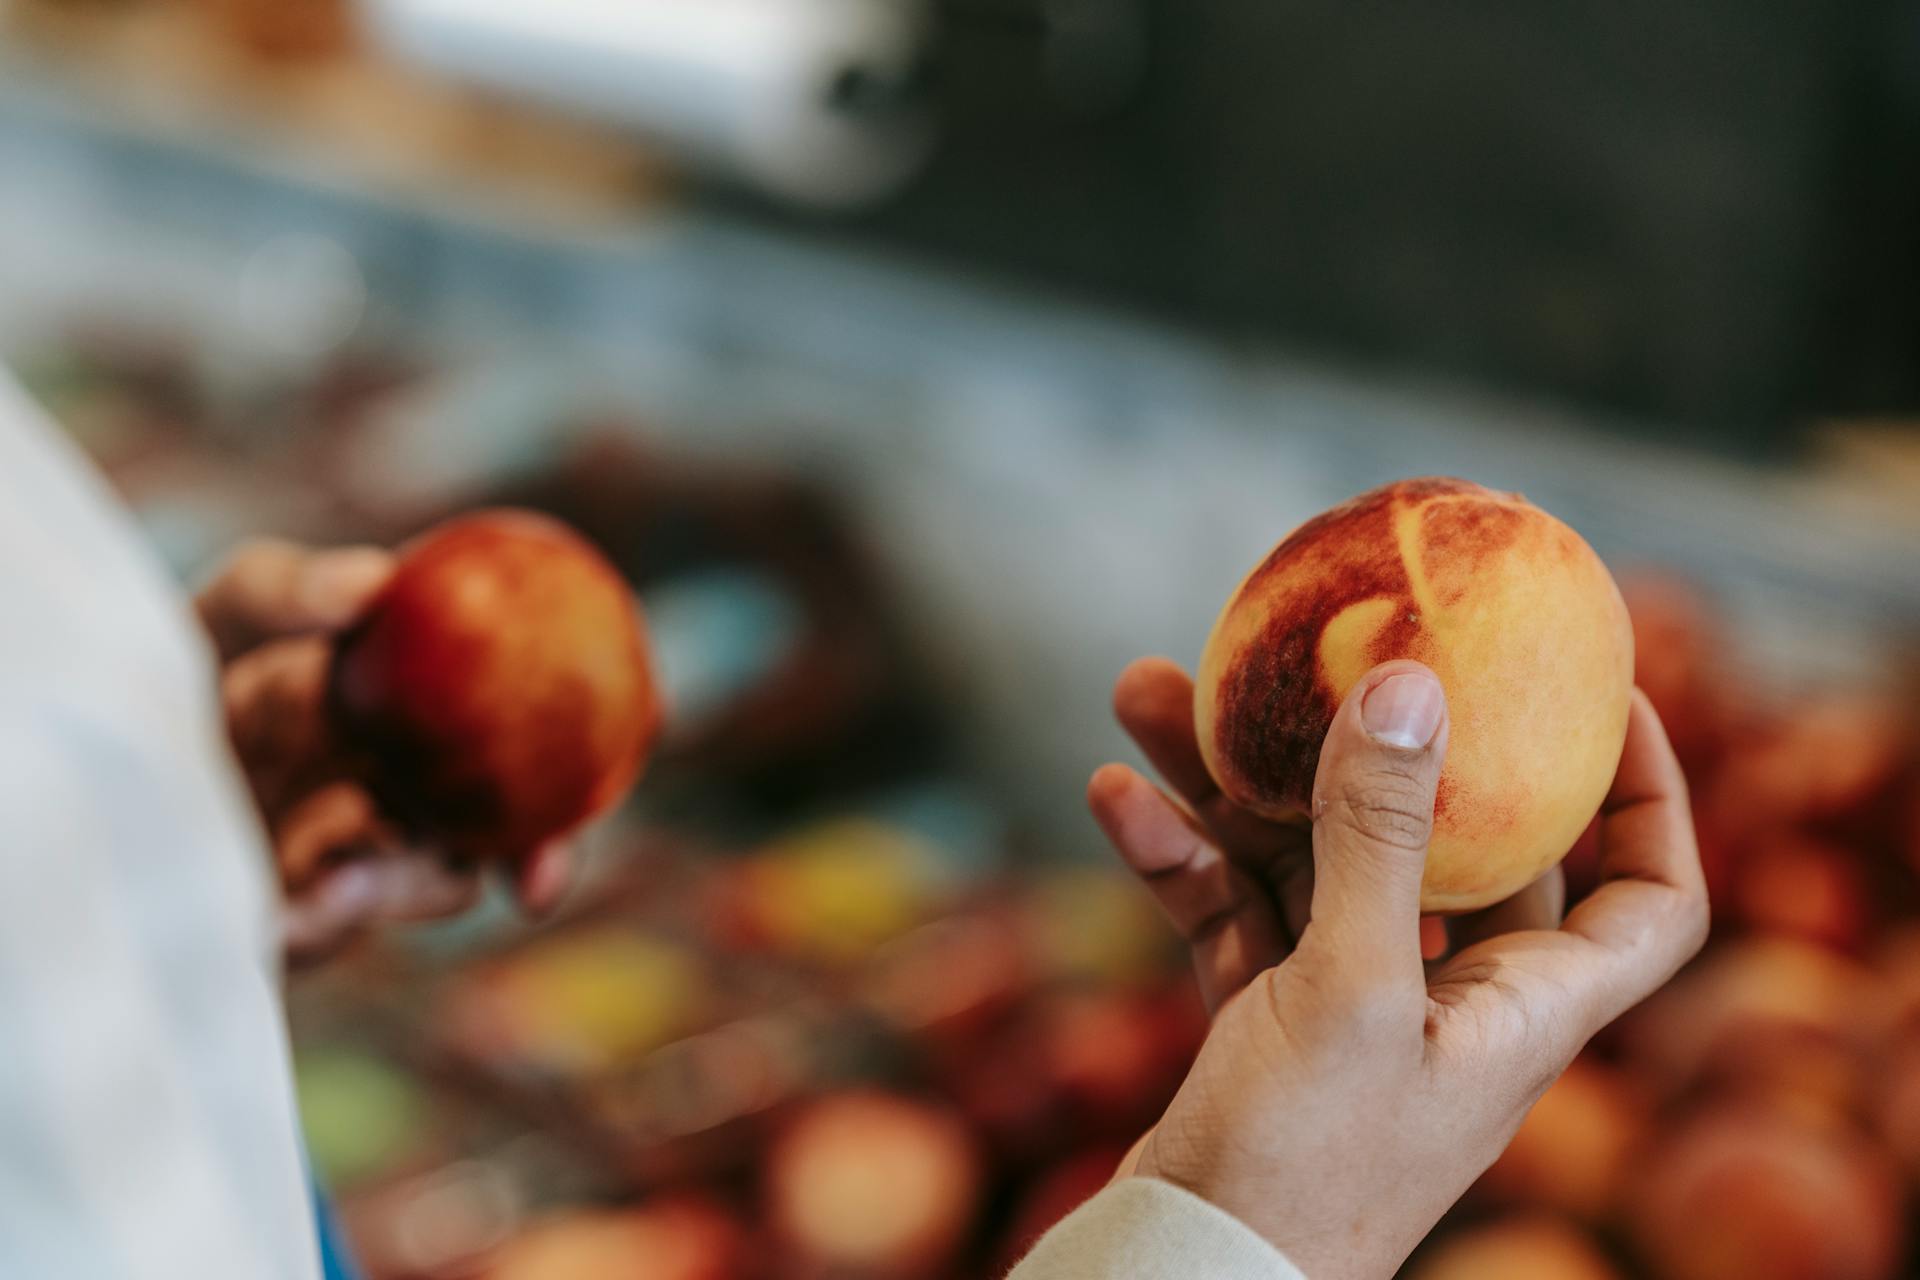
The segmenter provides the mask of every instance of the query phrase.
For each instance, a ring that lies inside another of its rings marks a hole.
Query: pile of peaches
[[[1128,1145],[1169,1101],[1206,1028],[1183,958],[1143,897],[1117,872],[1059,869],[959,887],[927,872],[919,837],[875,818],[810,823],[728,856],[667,842],[636,849],[633,876],[538,932],[445,961],[369,950],[305,987],[296,1020],[312,1070],[308,1114],[335,1130],[314,1143],[356,1248],[375,1280],[966,1280],[1002,1274],[1038,1235],[1106,1182]],[[342,1130],[379,1128],[384,1150],[368,1160],[354,1139],[345,1165],[330,1163]]]
[[[1247,577],[1222,615],[1200,665],[1199,740],[1209,770],[1235,800],[1283,822],[1301,807],[1337,692],[1383,658],[1419,656],[1440,671],[1459,733],[1442,777],[1423,899],[1436,911],[1482,906],[1529,882],[1563,850],[1570,898],[1590,890],[1598,872],[1593,834],[1573,838],[1611,779],[1631,681],[1656,704],[1688,775],[1716,925],[1706,951],[1668,986],[1602,1034],[1534,1109],[1506,1152],[1408,1265],[1411,1276],[1588,1280],[1894,1280],[1909,1263],[1908,1217],[1920,1173],[1920,723],[1901,697],[1751,696],[1709,607],[1681,583],[1641,578],[1620,594],[1578,535],[1514,496],[1436,479],[1375,490],[1303,526]],[[410,1051],[443,1088],[483,1097],[568,1148],[582,1176],[574,1203],[532,1212],[540,1174],[470,1204],[442,1181],[402,1182],[348,1203],[363,1248],[393,1280],[548,1280],[645,1274],[651,1280],[952,1280],[1001,1272],[1031,1239],[1098,1187],[1176,1085],[1205,1028],[1166,933],[1088,882],[1037,871],[993,886],[942,884],[936,856],[887,823],[853,818],[799,829],[740,856],[636,864],[629,889],[435,980]],[[608,807],[632,778],[659,724],[637,622],[614,572],[544,523],[498,514],[451,525],[413,545],[389,594],[342,650],[337,707],[422,824],[544,837]],[[457,1225],[506,1221],[508,1202],[528,1208],[511,1239],[461,1238]],[[1516,688],[1546,692],[1502,720]],[[549,691],[531,710],[500,692]],[[1532,748],[1537,739],[1568,744],[1555,759]]]
[[[1406,1268],[1417,1280],[1595,1280],[1639,1275],[1664,1280],[1885,1280],[1910,1273],[1915,1242],[1910,1222],[1920,1188],[1920,779],[1913,752],[1920,719],[1910,698],[1804,694],[1766,702],[1737,696],[1736,647],[1699,594],[1672,579],[1645,577],[1622,582],[1634,627],[1637,681],[1659,708],[1689,775],[1715,922],[1707,950],[1667,987],[1602,1034],[1536,1106],[1510,1147]],[[1590,889],[1595,871],[1590,840],[1566,862],[1571,895]]]

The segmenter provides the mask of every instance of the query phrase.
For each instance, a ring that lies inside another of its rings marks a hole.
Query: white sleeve
[[[178,597],[98,482],[0,376],[0,1276],[96,1280],[314,1280],[319,1263],[301,1158],[271,934],[265,852],[220,728],[210,663]]]
[[[1009,1276],[1007,1280],[1171,1280],[1195,1276],[1211,1280],[1305,1280],[1297,1268],[1249,1227],[1219,1207],[1165,1181],[1131,1176],[1110,1185],[1049,1231]]]

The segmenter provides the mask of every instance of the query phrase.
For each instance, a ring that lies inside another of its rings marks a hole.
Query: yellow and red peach
[[[661,710],[637,603],[618,572],[591,544],[559,522],[528,512],[500,509],[455,519],[430,530],[404,548],[394,576],[338,647],[330,687],[331,712],[343,740],[366,757],[369,784],[390,812],[456,854],[477,858],[523,853],[614,805],[636,777],[661,723]]]
[[[1500,901],[1539,876],[1565,855],[1597,810],[1610,785],[1624,743],[1634,662],[1632,629],[1622,599],[1604,564],[1573,530],[1520,497],[1454,479],[1418,479],[1375,489],[1309,521],[1284,539],[1236,588],[1214,626],[1200,662],[1195,698],[1196,728],[1205,765],[1227,796],[1263,816],[1298,820],[1308,809],[1321,745],[1340,702],[1370,668],[1391,659],[1414,658],[1435,671],[1447,693],[1452,733],[1439,788],[1421,901],[1425,912],[1465,911]]]

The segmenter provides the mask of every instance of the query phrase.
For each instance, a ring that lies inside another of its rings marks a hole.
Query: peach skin
[[[1520,497],[1453,478],[1404,480],[1361,495],[1295,529],[1240,583],[1218,617],[1201,659],[1193,706],[1205,768],[1232,802],[1266,818],[1304,823],[1322,741],[1343,698],[1370,668],[1393,659],[1417,659],[1440,677],[1451,713],[1452,738],[1438,790],[1420,907],[1428,913],[1463,913],[1503,900],[1541,876],[1568,852],[1605,797],[1625,740],[1634,663],[1631,623],[1614,581],[1595,553],[1573,530]]]

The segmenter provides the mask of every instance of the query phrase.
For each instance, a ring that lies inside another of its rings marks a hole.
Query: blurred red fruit
[[[1692,1118],[1657,1144],[1635,1182],[1630,1234],[1655,1275],[1665,1280],[1889,1280],[1903,1256],[1904,1229],[1900,1187],[1883,1154],[1843,1127],[1811,1124],[1757,1106],[1721,1104]]]
[[[1619,585],[1632,622],[1635,648],[1635,683],[1650,699],[1690,777],[1700,773],[1717,761],[1724,743],[1730,717],[1721,677],[1729,645],[1700,592],[1686,582],[1666,575],[1642,572],[1621,577]]]
[[[1816,1029],[1805,1025],[1748,1021],[1727,1028],[1693,1084],[1695,1095],[1756,1100],[1780,1112],[1815,1121],[1847,1120],[1858,1112],[1866,1081],[1864,1053],[1867,1037]]]
[[[1715,948],[1624,1020],[1618,1037],[1632,1066],[1664,1093],[1681,1091],[1730,1061],[1750,1071],[1768,1071],[1774,1064],[1758,1047],[1808,1038],[1852,1046],[1880,1034],[1888,1020],[1885,995],[1864,966],[1823,948],[1780,937],[1752,937]]]
[[[1408,1280],[1619,1280],[1620,1274],[1589,1237],[1572,1225],[1550,1217],[1519,1217],[1478,1226],[1446,1236],[1418,1255],[1404,1273]]]
[[[1032,983],[1034,963],[1023,931],[1010,913],[983,910],[936,920],[882,946],[873,956],[865,986],[865,1002],[893,1026],[934,1046],[948,1046],[974,1035],[1013,1006]]]
[[[1031,1001],[1014,1016],[958,1053],[943,1056],[935,1066],[940,1082],[1001,1158],[1017,1165],[1044,1160],[1088,1142],[1123,1137],[1130,1141],[1165,1109],[1205,1035],[1208,1021],[1191,983],[1182,982],[1161,992],[1053,991]]]
[[[697,1196],[660,1199],[631,1209],[572,1213],[542,1222],[503,1246],[484,1273],[485,1280],[734,1280],[744,1274],[745,1234],[739,1222],[719,1205]]]
[[[1600,1222],[1612,1208],[1629,1163],[1644,1138],[1648,1105],[1633,1083],[1616,1070],[1588,1059],[1576,1060],[1532,1108],[1506,1150],[1481,1178],[1477,1190],[1490,1198],[1509,1203],[1524,1203],[1552,1209],[1588,1222]]]
[[[1901,836],[1908,866],[1916,875],[1920,875],[1920,773],[1904,779],[1900,784],[1899,809],[1897,820],[1904,824]]]
[[[1795,824],[1843,824],[1867,816],[1893,785],[1903,760],[1906,730],[1898,712],[1881,700],[1828,698],[1799,702],[1788,715],[1731,754],[1703,797],[1702,812],[1731,832],[1747,834]]]
[[[1920,1185],[1920,1027],[1912,1027],[1896,1040],[1876,1062],[1871,1109],[1877,1134],[1901,1165],[1911,1184]]]
[[[1103,1144],[1060,1161],[1036,1178],[1021,1197],[1003,1241],[994,1274],[1003,1274],[1028,1253],[1044,1234],[1109,1183],[1128,1149],[1121,1144]]]
[[[1849,850],[1805,835],[1783,832],[1761,841],[1745,855],[1731,887],[1733,914],[1749,927],[1762,932],[1783,934],[1845,950],[1860,947],[1869,923],[1869,892],[1859,863]]]
[[[1163,1111],[1205,1032],[1204,1012],[1183,986],[1179,992],[1154,995],[1087,991],[1065,994],[1048,1002],[1043,1037],[1046,1070],[1063,1102],[1099,1132],[1143,1126]]]
[[[1920,922],[1909,922],[1884,936],[1875,949],[1872,960],[1873,970],[1881,980],[1889,1008],[1890,1019],[1895,1025],[1920,1027]]]
[[[1584,898],[1598,886],[1600,879],[1600,855],[1599,824],[1597,816],[1583,831],[1561,864],[1565,885],[1566,903],[1570,906]]]
[[[391,812],[457,853],[476,858],[528,851],[614,805],[635,780],[659,728],[662,714],[637,604],[627,585],[595,548],[560,523],[532,513],[502,510],[461,517],[430,530],[404,548],[395,576],[339,647],[332,678],[332,704],[343,739],[370,760],[370,784]]]
[[[979,1160],[963,1124],[947,1110],[915,1100],[873,1090],[828,1096],[809,1104],[776,1141],[766,1162],[768,1213],[793,1262],[786,1275],[873,1279],[935,1275],[949,1263],[971,1221],[980,1189]]]

